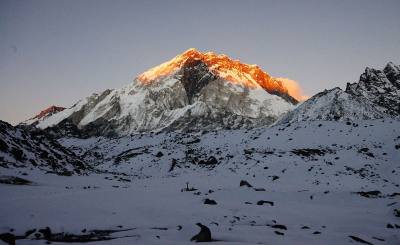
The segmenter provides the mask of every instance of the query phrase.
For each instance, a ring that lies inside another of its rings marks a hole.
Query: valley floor
[[[279,126],[265,129],[205,133],[188,137],[180,135],[161,135],[123,137],[112,141],[105,139],[62,139],[62,143],[83,156],[97,168],[105,172],[78,176],[59,176],[34,169],[0,169],[1,176],[17,176],[32,181],[31,185],[0,184],[0,233],[10,233],[23,236],[30,229],[38,229],[25,237],[17,240],[17,244],[47,244],[47,239],[53,244],[63,244],[70,233],[69,239],[89,239],[90,235],[111,240],[97,241],[93,244],[189,244],[191,238],[201,230],[195,224],[200,222],[211,230],[215,244],[400,244],[400,218],[395,210],[400,210],[400,149],[396,148],[400,141],[400,122],[368,121],[356,125],[332,122]],[[37,231],[49,226],[52,235],[45,238],[46,232]],[[254,187],[240,186],[241,179],[249,182]],[[204,204],[206,199],[214,200],[216,205]],[[214,156],[218,163],[207,162],[210,156]],[[171,161],[176,161],[175,168],[171,168]]]

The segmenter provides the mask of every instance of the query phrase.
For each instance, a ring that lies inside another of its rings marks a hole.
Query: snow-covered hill
[[[30,169],[37,168],[46,171],[48,171],[63,175],[78,174],[87,169],[87,165],[78,157],[72,152],[62,146],[56,141],[39,131],[28,131],[21,128],[16,128],[0,120],[0,169],[9,168],[16,168],[22,171],[29,171]]]
[[[289,112],[275,124],[299,122],[302,121],[315,121],[319,120],[332,121],[353,121],[371,119],[383,118],[387,115],[380,111],[368,100],[363,97],[358,97],[345,92],[339,88],[336,88],[324,91],[317,94],[301,104],[294,110]]]
[[[36,126],[42,129],[54,127],[56,131],[71,133],[70,128],[84,136],[101,135],[127,135],[131,133],[147,131],[174,130],[186,131],[197,130],[207,130],[223,128],[247,128],[271,124],[284,113],[292,109],[297,102],[289,93],[280,80],[275,80],[257,66],[244,64],[225,56],[212,53],[202,53],[194,49],[190,49],[171,60],[146,72],[139,76],[130,84],[122,89],[108,90],[100,94],[95,94],[79,102],[73,106],[49,117],[39,122]]]
[[[355,121],[368,119],[389,118],[399,118],[400,114],[400,68],[392,63],[390,61],[382,71],[370,68],[366,68],[364,73],[360,77],[359,83],[347,84],[345,92],[339,88],[324,91],[315,95],[306,101],[297,106],[297,108],[284,115],[276,124],[297,122],[302,121],[326,120]]]

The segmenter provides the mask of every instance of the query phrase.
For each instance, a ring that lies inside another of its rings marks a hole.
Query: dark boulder
[[[259,206],[266,204],[270,204],[268,205],[274,206],[274,202],[270,201],[261,200],[257,202],[257,205],[261,205]]]
[[[271,228],[279,229],[286,230],[287,230],[287,227],[285,225],[275,224],[277,225],[272,225]]]
[[[208,198],[204,200],[204,204],[211,205],[217,205],[217,202],[215,200],[209,199]]]
[[[201,228],[201,231],[196,235],[191,238],[191,241],[202,242],[211,242],[212,240],[211,236],[211,232],[209,228],[205,226],[200,223],[195,224]]]
[[[240,183],[240,187],[243,186],[250,187],[251,189],[252,185],[250,184],[248,184],[250,183],[245,180],[241,180]]]

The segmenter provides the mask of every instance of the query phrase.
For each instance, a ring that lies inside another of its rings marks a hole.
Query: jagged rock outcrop
[[[289,112],[276,122],[276,124],[297,122],[302,121],[328,120],[343,121],[353,121],[371,119],[376,119],[388,117],[393,118],[399,118],[400,114],[400,71],[399,67],[390,62],[386,66],[382,71],[370,68],[366,68],[365,72],[360,76],[360,80],[356,83],[348,84],[345,91],[338,88],[324,91],[315,95],[306,101],[299,105],[293,111]]]
[[[366,68],[364,73],[360,77],[359,83],[348,84],[345,91],[350,94],[354,95],[358,97],[363,97],[371,101],[375,105],[378,110],[388,115],[396,117],[400,115],[400,67],[395,65],[390,61],[383,70],[378,70],[370,68]]]

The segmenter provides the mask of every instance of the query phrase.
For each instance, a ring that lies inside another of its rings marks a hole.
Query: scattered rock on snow
[[[257,206],[258,205],[271,204],[269,205],[274,206],[274,202],[270,201],[261,200],[257,202]]]
[[[0,234],[0,240],[10,245],[15,245],[16,243],[15,244],[16,239],[14,234],[10,233],[2,233],[4,234]]]
[[[249,182],[245,180],[241,180],[240,183],[240,187],[243,186],[250,187],[251,189],[252,185],[250,184],[249,183]]]
[[[400,209],[394,209],[394,214],[396,217],[400,217]]]
[[[272,181],[274,181],[280,178],[281,177],[275,175],[273,176],[269,176],[272,177]]]
[[[376,198],[380,196],[381,194],[381,192],[377,190],[373,190],[375,191],[367,191],[365,192],[363,191],[358,192],[356,193],[364,197],[369,198]]]
[[[213,156],[211,156],[207,159],[204,159],[200,160],[197,164],[201,166],[213,166],[217,164],[218,164],[218,160]]]
[[[349,237],[353,240],[360,243],[372,245],[373,244],[360,238],[355,236],[350,235]]]
[[[385,241],[385,239],[377,237],[373,237],[371,238],[379,241]]]
[[[275,224],[276,225],[272,225],[271,228],[279,229],[286,230],[287,230],[287,227],[285,225]]]
[[[28,185],[32,184],[32,182],[28,180],[19,177],[13,176],[0,176],[0,183],[4,184],[15,185]]]

